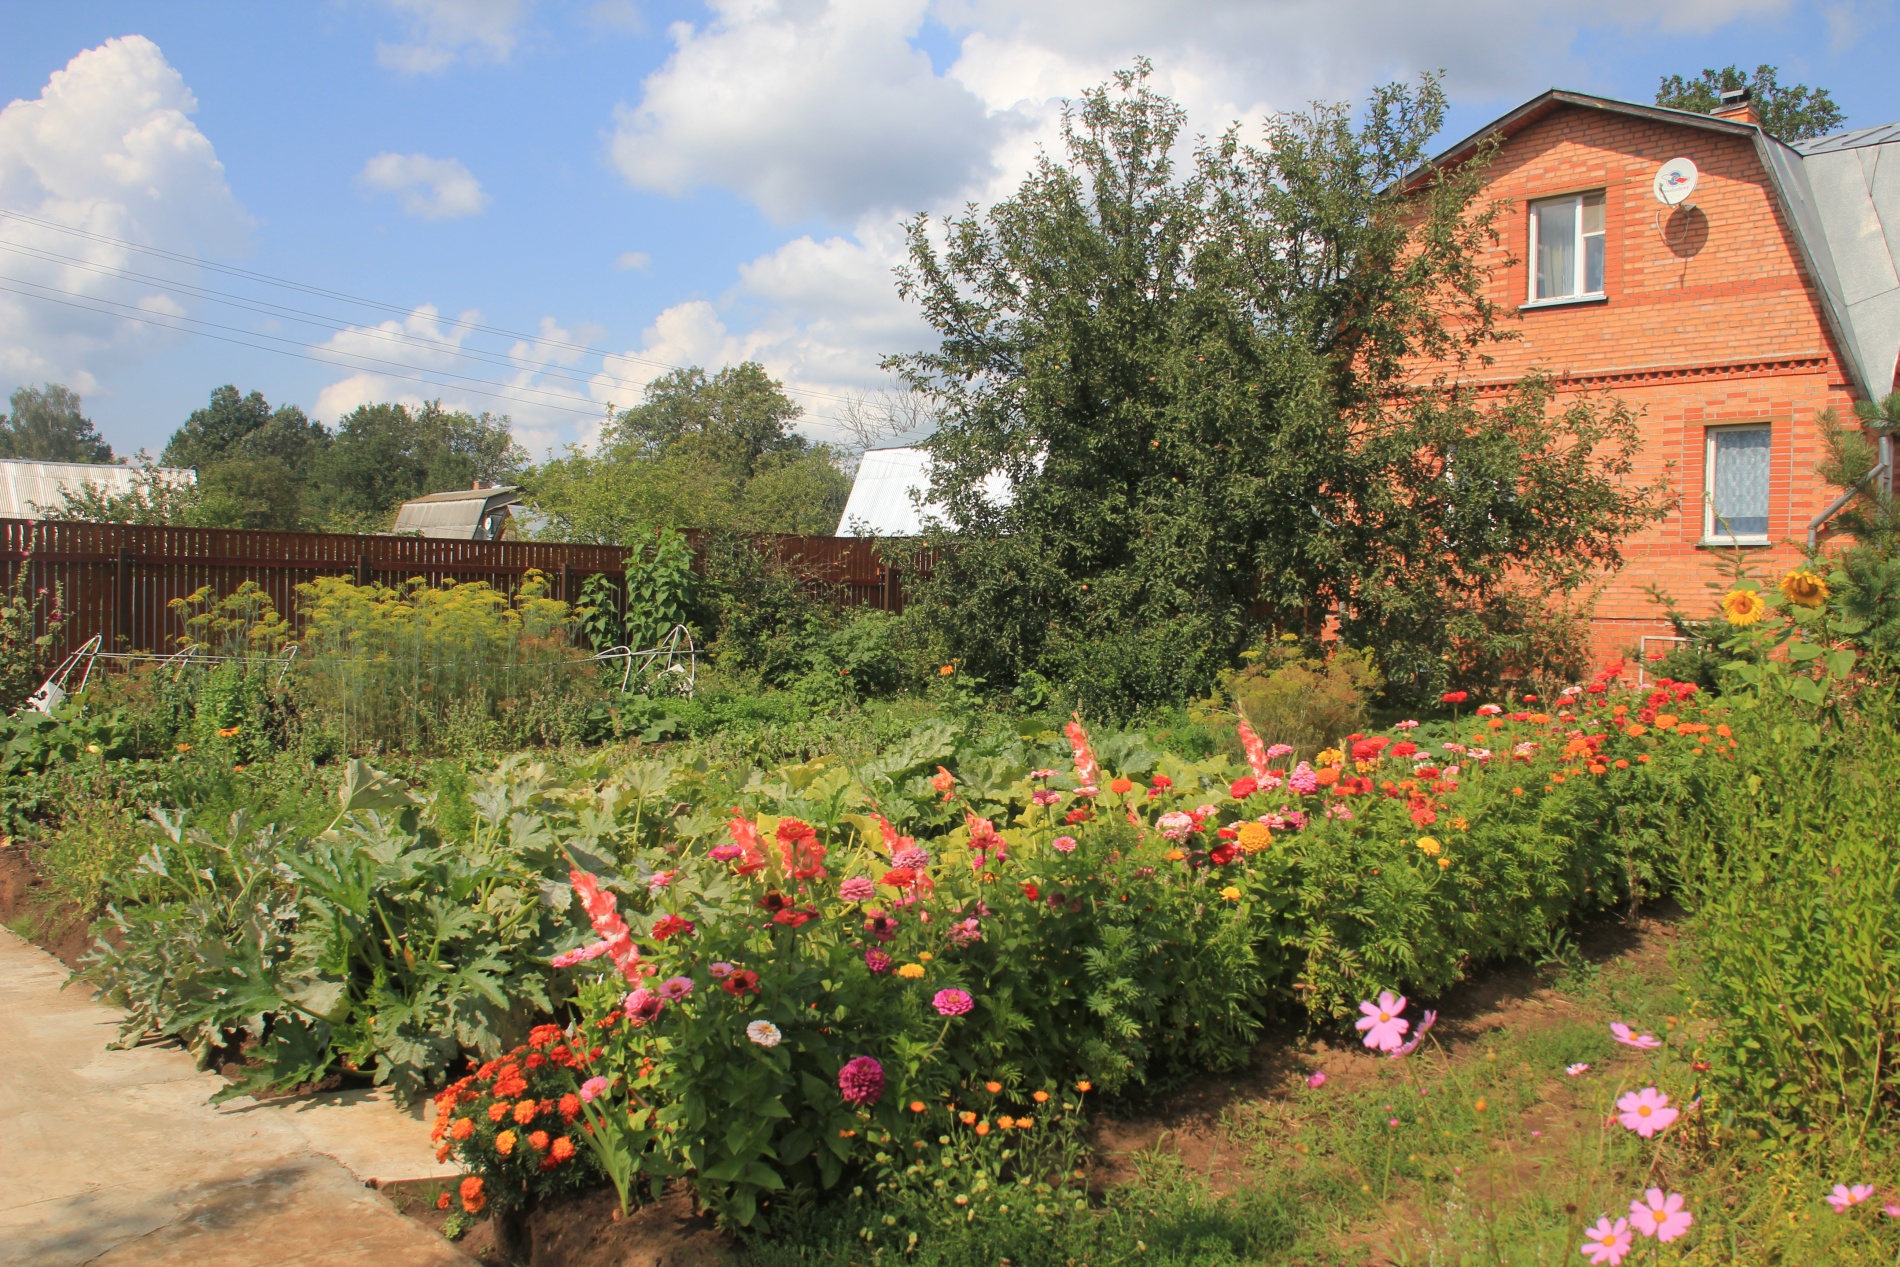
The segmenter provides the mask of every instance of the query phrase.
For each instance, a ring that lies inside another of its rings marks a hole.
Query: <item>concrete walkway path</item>
[[[55,959],[0,928],[0,1258],[7,1267],[320,1267],[469,1267],[470,1260],[423,1227],[404,1218],[365,1181],[429,1177],[444,1172],[434,1164],[427,1123],[377,1097],[353,1092],[282,1107],[241,1099],[213,1109],[207,1102],[221,1080],[195,1069],[191,1056],[170,1043],[111,1052],[120,1014],[94,1002],[83,985],[62,991],[67,972]]]

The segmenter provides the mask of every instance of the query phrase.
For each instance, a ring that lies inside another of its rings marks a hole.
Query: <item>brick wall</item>
[[[1746,138],[1565,105],[1505,140],[1491,168],[1487,195],[1505,202],[1503,240],[1494,255],[1494,298],[1511,312],[1520,340],[1501,346],[1481,377],[1496,390],[1534,368],[1559,376],[1560,408],[1578,393],[1611,393],[1637,410],[1643,442],[1637,482],[1667,481],[1681,502],[1669,518],[1628,542],[1626,567],[1603,582],[1593,642],[1606,659],[1647,635],[1669,632],[1643,590],[1656,584],[1697,614],[1713,610],[1704,584],[1724,575],[1722,564],[1737,551],[1703,547],[1706,428],[1721,423],[1766,422],[1772,426],[1769,545],[1740,551],[1756,569],[1775,575],[1800,559],[1808,522],[1835,494],[1813,473],[1823,451],[1816,418],[1826,408],[1851,417],[1851,398],[1835,345],[1765,172]],[[1605,190],[1605,301],[1522,310],[1530,282],[1528,204],[1533,198]],[[1650,186],[1657,166],[1678,155],[1693,159],[1701,173],[1690,211],[1670,211],[1654,200]]]

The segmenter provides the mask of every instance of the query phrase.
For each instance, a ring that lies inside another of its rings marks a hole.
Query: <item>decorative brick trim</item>
[[[1576,374],[1565,372],[1550,376],[1559,391],[1574,391],[1644,385],[1654,383],[1720,379],[1748,379],[1810,374],[1827,371],[1836,364],[1828,354],[1811,354],[1781,359],[1672,366],[1635,367]],[[1481,397],[1506,395],[1521,379],[1511,379],[1468,384]]]

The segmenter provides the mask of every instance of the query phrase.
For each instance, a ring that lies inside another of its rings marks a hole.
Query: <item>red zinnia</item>
[[[1034,901],[1039,899],[1040,893],[1038,886],[1032,882],[1023,882],[1020,887],[1022,892],[1027,899]]]
[[[759,977],[756,972],[744,969],[736,969],[721,982],[721,988],[736,997],[759,992]]]
[[[1237,800],[1243,800],[1252,795],[1258,788],[1258,781],[1250,776],[1243,776],[1233,782],[1230,786],[1230,796]]]
[[[696,927],[695,922],[672,915],[667,915],[656,921],[651,930],[651,936],[657,941],[663,941],[675,935],[692,935]]]
[[[1455,704],[1466,702],[1469,697],[1468,692],[1462,691],[1453,691],[1441,694],[1441,702]]]

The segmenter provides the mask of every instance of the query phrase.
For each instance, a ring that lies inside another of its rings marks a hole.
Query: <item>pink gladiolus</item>
[[[587,1079],[580,1088],[580,1096],[583,1101],[590,1102],[606,1091],[610,1085],[608,1078],[601,1076],[597,1076]]]
[[[1077,712],[1071,722],[1065,724],[1064,731],[1072,746],[1075,772],[1078,785],[1091,786],[1099,784],[1100,766]]]
[[[1361,1002],[1360,1009],[1362,1016],[1355,1024],[1355,1028],[1365,1034],[1364,1046],[1383,1051],[1392,1051],[1402,1045],[1404,1035],[1410,1027],[1410,1022],[1400,1016],[1407,1004],[1407,1000],[1388,991],[1380,993],[1377,1002]]]
[[[551,961],[551,966],[558,968],[567,968],[599,957],[609,951],[611,945],[606,941],[601,941],[593,944],[556,955]]]
[[[741,857],[735,872],[742,876],[751,875],[766,868],[768,861],[756,827],[752,821],[735,812],[727,825],[733,844],[739,848]]]
[[[1327,1075],[1323,1071],[1312,1073],[1306,1081],[1309,1088],[1314,1089],[1318,1089],[1326,1083],[1327,1079]]]
[[[1669,1106],[1667,1095],[1652,1086],[1637,1092],[1630,1092],[1619,1098],[1616,1103],[1619,1112],[1617,1120],[1628,1129],[1647,1139],[1668,1127],[1679,1115],[1679,1110]]]
[[[1825,1199],[1836,1213],[1845,1213],[1848,1209],[1865,1201],[1874,1194],[1874,1189],[1871,1185],[1861,1184],[1847,1185],[1838,1183]]]
[[[1662,1243],[1668,1243],[1684,1235],[1693,1222],[1693,1216],[1684,1209],[1685,1200],[1680,1194],[1672,1193],[1665,1195],[1661,1189],[1650,1188],[1646,1192],[1643,1200],[1632,1201],[1630,1206],[1631,1222],[1637,1231],[1646,1237],[1653,1237]]]
[[[1581,1252],[1594,1265],[1605,1267],[1617,1267],[1629,1252],[1634,1241],[1626,1219],[1617,1219],[1613,1225],[1606,1215],[1593,1227],[1586,1230]]]
[[[1635,1034],[1627,1024],[1620,1022],[1612,1023],[1610,1027],[1614,1040],[1621,1044],[1645,1050],[1657,1048],[1662,1045],[1661,1041],[1651,1034]]]
[[[1270,759],[1264,744],[1243,717],[1238,723],[1237,729],[1247,760],[1256,780],[1264,780],[1268,773],[1268,764]]]
[[[595,877],[574,867],[569,874],[575,895],[580,899],[594,929],[603,939],[606,953],[626,980],[637,981],[640,976],[640,953],[625,922],[617,913],[615,896],[600,889]]]

